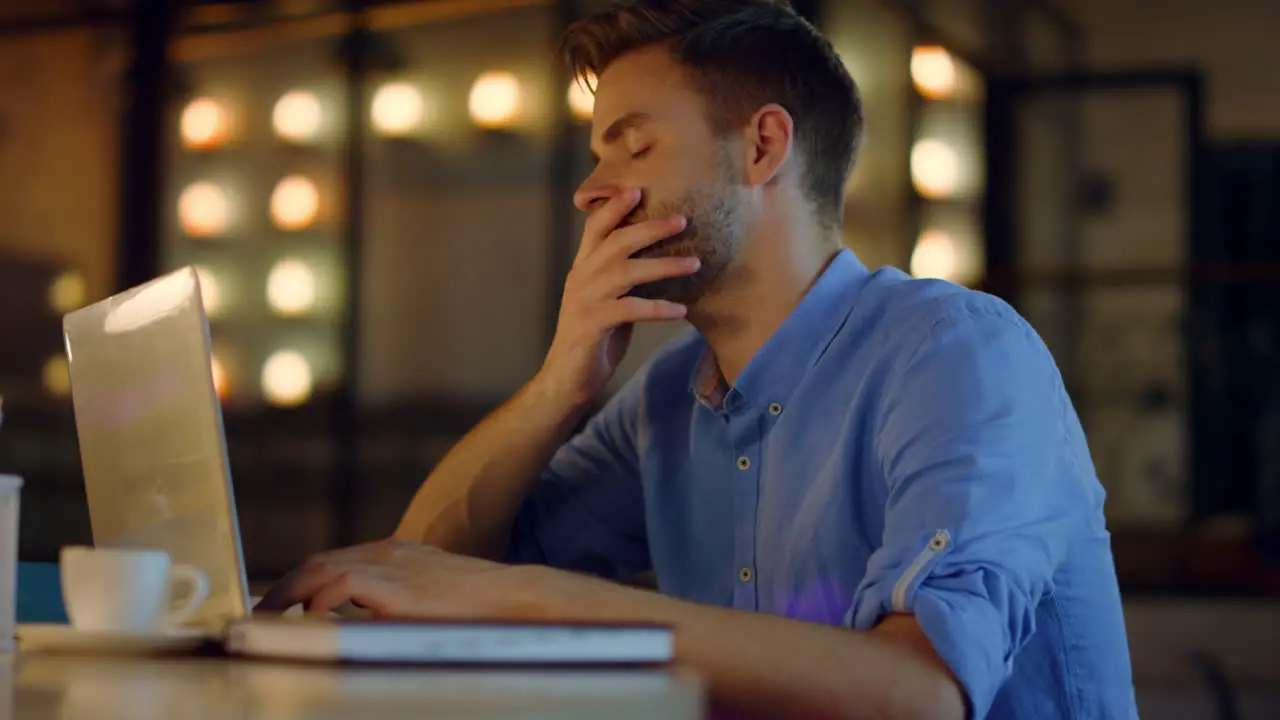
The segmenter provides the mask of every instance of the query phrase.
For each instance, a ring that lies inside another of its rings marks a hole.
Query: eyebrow
[[[601,135],[601,142],[606,145],[610,145],[616,142],[626,130],[644,124],[652,119],[650,113],[640,112],[630,112],[622,116],[609,125]],[[591,156],[593,164],[598,164],[600,160],[599,154],[592,149]]]

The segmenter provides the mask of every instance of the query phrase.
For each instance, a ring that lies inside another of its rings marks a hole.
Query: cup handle
[[[202,606],[209,596],[209,584],[206,574],[196,566],[179,564],[171,567],[170,594],[180,584],[186,584],[190,586],[190,594],[183,606],[170,612],[166,618],[166,627],[173,627],[179,626],[186,622]]]

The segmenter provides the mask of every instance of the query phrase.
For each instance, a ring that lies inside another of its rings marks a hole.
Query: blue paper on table
[[[16,593],[16,623],[64,623],[68,622],[61,593],[59,567],[56,563],[18,562]]]

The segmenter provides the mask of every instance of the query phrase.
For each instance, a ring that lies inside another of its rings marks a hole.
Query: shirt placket
[[[730,437],[734,451],[732,459],[734,476],[733,491],[734,513],[734,566],[731,570],[735,577],[733,603],[735,608],[754,611],[758,609],[758,575],[756,563],[756,534],[760,479],[760,435],[755,419],[740,413],[729,417]]]

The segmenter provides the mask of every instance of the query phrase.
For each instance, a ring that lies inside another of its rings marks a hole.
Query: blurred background
[[[568,22],[605,4],[589,0],[267,0],[253,1],[5,0],[0,6],[0,393],[5,399],[0,469],[23,475],[22,559],[53,561],[61,544],[91,541],[59,326],[61,314],[184,264],[198,266],[209,313],[245,553],[252,580],[270,580],[316,550],[388,535],[413,491],[449,446],[535,372],[553,333],[559,295],[582,226],[570,194],[587,173],[591,100],[553,56],[554,42]],[[868,136],[849,194],[845,241],[872,267],[891,265],[999,294],[1028,317],[1053,350],[1084,423],[1108,502],[1144,715],[1156,717],[1271,717],[1280,715],[1280,667],[1267,647],[1277,639],[1280,580],[1280,72],[1280,4],[1272,0],[795,0],[794,5],[830,37],[863,90]],[[640,331],[619,383],[679,326]]]

